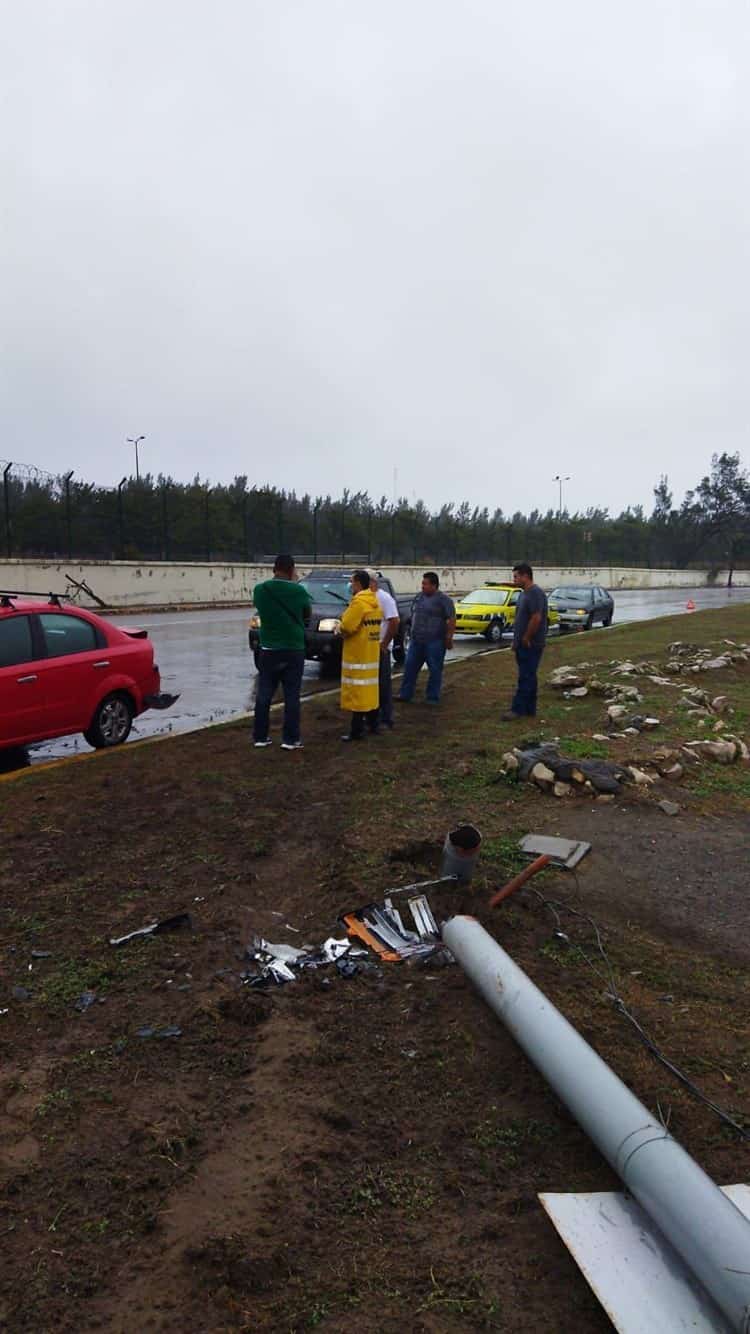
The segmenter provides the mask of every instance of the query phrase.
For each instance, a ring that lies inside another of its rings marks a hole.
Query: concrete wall
[[[141,608],[189,605],[249,604],[254,584],[271,573],[269,567],[240,564],[194,563],[84,562],[80,563],[7,560],[0,562],[0,588],[29,592],[68,592],[66,574],[78,581],[85,581],[109,606]],[[591,582],[612,589],[691,588],[726,585],[727,571],[714,572],[633,568],[536,568],[535,576],[543,587],[550,588],[559,583]],[[508,567],[439,567],[440,584],[449,592],[464,592],[489,580],[508,580]],[[418,590],[424,566],[382,567],[400,594]],[[735,586],[750,587],[750,570],[741,570],[734,573]],[[300,574],[310,567],[300,565]]]

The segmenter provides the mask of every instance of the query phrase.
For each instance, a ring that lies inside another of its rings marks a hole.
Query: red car
[[[54,595],[32,601],[33,595],[0,593],[0,749],[19,746],[81,731],[90,745],[98,748],[116,746],[127,739],[134,718],[150,707],[166,708],[178,697],[160,694],[160,676],[146,630],[134,628],[132,632],[113,626],[94,612],[63,604]]]

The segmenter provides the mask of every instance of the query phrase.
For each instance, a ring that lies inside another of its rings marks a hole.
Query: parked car
[[[577,628],[587,630],[592,629],[595,622],[600,621],[605,627],[611,624],[614,612],[614,600],[610,593],[598,586],[577,584],[557,586],[549,596],[549,605],[559,613],[561,631]]]
[[[523,589],[511,584],[487,582],[483,587],[472,591],[456,603],[456,633],[482,635],[491,643],[499,643],[505,631],[511,629],[514,623],[516,607]],[[548,627],[557,624],[558,616],[554,610],[548,610]]]
[[[337,630],[341,614],[351,600],[351,570],[315,568],[300,582],[312,598],[311,616],[305,632],[305,659],[320,661],[326,669],[338,670],[341,662],[342,642]],[[403,661],[410,636],[411,610],[415,595],[397,596],[389,579],[379,575],[378,584],[393,596],[398,607],[400,622],[399,629],[393,641],[393,658],[398,663]],[[260,659],[260,617],[255,612],[250,619],[248,640],[257,669]]]
[[[144,628],[120,629],[97,614],[81,608],[65,605],[56,597],[35,598],[29,594],[0,593],[0,749],[21,746],[81,731],[89,744],[97,748],[112,747],[126,741],[134,718],[149,708],[167,708],[178,696],[161,694],[159,669],[154,662],[154,651]]]

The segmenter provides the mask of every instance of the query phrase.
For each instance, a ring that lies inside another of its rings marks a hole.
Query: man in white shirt
[[[371,569],[367,571],[370,577],[370,590],[376,595],[382,614],[380,633],[379,686],[380,710],[380,722],[389,729],[393,728],[391,644],[398,631],[400,620],[396,601],[389,592],[378,585],[378,573]]]

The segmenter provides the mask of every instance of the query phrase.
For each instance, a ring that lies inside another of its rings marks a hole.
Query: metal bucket
[[[468,824],[461,824],[447,834],[444,845],[440,871],[441,876],[454,876],[460,881],[467,882],[471,880],[479,853],[482,836],[475,826]]]

